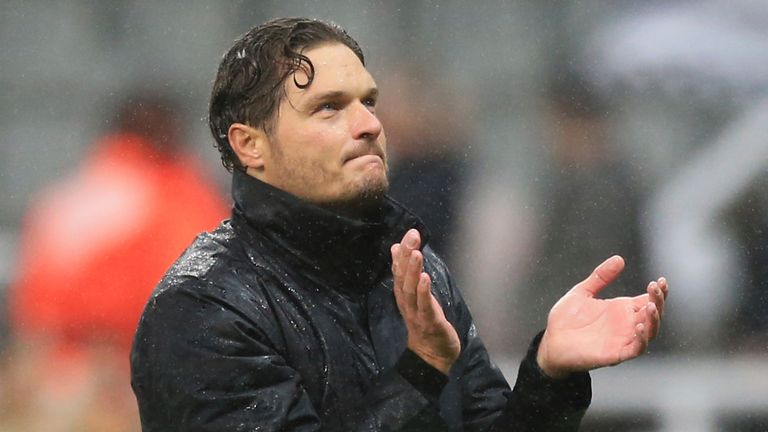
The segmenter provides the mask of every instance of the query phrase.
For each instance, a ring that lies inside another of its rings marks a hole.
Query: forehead
[[[366,91],[375,86],[373,78],[352,50],[342,44],[334,43],[314,47],[302,53],[312,61],[314,69],[314,77],[311,85],[303,89],[296,86],[293,79],[288,79],[286,84],[289,95],[299,96],[312,94],[323,91],[338,91],[347,92]],[[299,69],[296,73],[296,81],[302,83],[307,81],[307,74]]]

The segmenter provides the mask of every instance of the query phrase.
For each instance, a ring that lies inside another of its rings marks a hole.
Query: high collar
[[[271,246],[308,276],[343,291],[361,293],[367,291],[391,264],[390,245],[400,241],[408,229],[417,228],[422,235],[422,245],[427,243],[429,235],[421,221],[401,205],[388,197],[382,200],[379,211],[370,219],[362,220],[346,217],[308,202],[263,182],[239,170],[233,172],[232,192],[235,204],[233,212],[233,226],[251,242],[262,245],[265,238],[267,248]]]

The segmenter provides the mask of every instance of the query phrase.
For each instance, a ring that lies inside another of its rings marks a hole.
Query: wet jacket
[[[237,171],[233,179],[234,210],[231,218],[213,232],[202,234],[166,274],[147,304],[136,335],[131,359],[132,377],[144,432],[180,431],[575,431],[590,401],[590,382],[587,373],[557,381],[546,378],[535,364],[536,339],[520,368],[514,392],[489,358],[467,308],[442,261],[427,246],[423,248],[425,271],[431,275],[433,292],[460,336],[463,351],[447,377],[406,349],[406,329],[393,297],[389,249],[411,227],[426,231],[417,218],[388,198],[374,215],[364,220],[352,220],[310,204]]]

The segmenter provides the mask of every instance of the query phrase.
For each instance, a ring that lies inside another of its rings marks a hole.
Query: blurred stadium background
[[[180,102],[187,142],[223,195],[228,192],[228,175],[221,167],[205,122],[208,93],[221,55],[239,34],[272,17],[301,15],[336,21],[363,45],[368,66],[383,92],[380,109],[392,150],[393,175],[412,180],[410,188],[394,189],[403,201],[428,202],[419,212],[436,227],[436,240],[452,266],[493,355],[511,382],[528,339],[542,326],[550,304],[603,258],[619,252],[627,258],[628,275],[611,294],[634,295],[659,273],[668,276],[672,290],[662,334],[648,356],[631,363],[593,373],[594,399],[582,430],[607,431],[764,431],[768,429],[768,265],[768,169],[768,1],[536,1],[380,0],[170,1],[68,0],[55,2],[8,0],[0,3],[0,295],[6,299],[17,275],[23,221],[32,200],[43,188],[74,171],[94,141],[114,127],[110,116],[127,90],[138,87],[160,88]],[[6,307],[1,310],[0,429],[23,424],[9,375],[30,357],[10,348],[15,337]],[[59,419],[74,419],[73,411],[114,407],[83,403],[66,413],[50,408]],[[102,430],[138,430],[135,418],[120,424],[101,422]],[[54,430],[73,430],[77,420],[60,420]]]

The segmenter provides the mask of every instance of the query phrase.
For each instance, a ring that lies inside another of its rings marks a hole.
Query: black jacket
[[[440,259],[427,246],[423,249],[426,273],[431,274],[433,291],[460,336],[463,351],[447,378],[406,348],[406,330],[393,297],[389,249],[412,226],[426,232],[418,219],[390,199],[369,220],[352,220],[309,204],[237,171],[233,180],[234,209],[231,220],[223,222],[214,232],[201,234],[165,276],[149,300],[139,324],[131,356],[132,384],[138,400],[144,432],[193,431],[396,431],[576,431],[591,398],[588,374],[576,374],[561,382],[546,378],[535,364],[538,337],[520,368],[514,392],[492,362],[475,330],[470,313]]]

